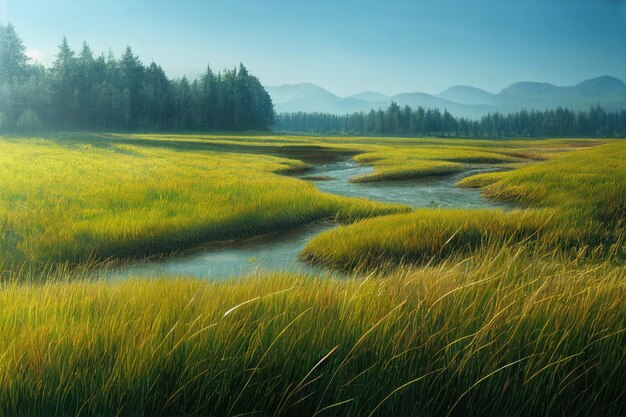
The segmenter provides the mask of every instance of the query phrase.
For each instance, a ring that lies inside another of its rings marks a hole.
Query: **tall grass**
[[[301,258],[310,263],[336,269],[351,271],[362,269],[369,270],[386,266],[395,267],[407,263],[421,263],[433,260],[443,260],[454,254],[468,254],[492,244],[521,241],[531,239],[547,227],[551,213],[547,212],[525,211],[505,212],[501,210],[481,209],[477,210],[421,209],[407,214],[385,216],[329,230],[314,237],[306,246],[301,254]]]
[[[626,269],[623,264],[625,155],[624,142],[567,153],[560,152],[599,144],[591,141],[456,141],[429,139],[199,136],[187,135],[52,135],[46,138],[0,138],[0,268],[9,279],[0,284],[0,415],[13,416],[399,416],[622,416],[626,398],[623,377],[626,373]],[[121,282],[78,278],[74,263],[87,272],[89,261],[170,251],[202,241],[228,239],[284,229],[326,217],[351,220],[383,214],[321,235],[305,249],[311,260],[335,267],[372,271],[349,278],[279,274],[247,277],[219,283],[171,277],[139,277]],[[305,169],[308,164],[328,157],[330,151],[343,157],[361,152],[359,161],[389,172],[440,164],[513,163],[544,160],[510,172],[477,176],[463,181],[463,186],[481,186],[488,197],[513,201],[527,210],[422,210],[398,215],[407,208],[323,194],[307,182],[276,173]],[[52,280],[72,273],[70,282]],[[390,263],[404,268],[385,269]]]
[[[626,294],[624,267],[578,260],[570,262],[518,245],[468,258],[454,256],[443,264],[380,276],[344,280],[287,275],[271,275],[221,283],[177,279],[137,280],[122,282],[81,282],[35,285],[4,285],[0,290],[0,414],[14,416],[65,416],[69,415],[126,416],[220,415],[325,416],[522,416],[537,415],[616,416],[623,412],[626,363]]]
[[[367,182],[409,180],[427,177],[449,175],[462,172],[472,166],[490,164],[508,165],[538,160],[548,159],[553,154],[581,146],[588,146],[602,143],[565,140],[561,141],[493,141],[467,140],[441,140],[424,139],[412,141],[408,143],[398,141],[376,146],[367,146],[370,150],[355,156],[355,160],[360,163],[373,166],[374,173],[354,178],[353,182]]]
[[[560,250],[577,256],[579,252],[590,254],[601,251],[623,260],[626,240],[626,143],[616,142],[601,146],[555,155],[545,162],[524,165],[512,171],[476,175],[462,180],[459,185],[481,187],[481,191],[489,198],[507,201],[529,209],[523,211],[473,210],[421,210],[406,214],[393,215],[367,220],[325,232],[312,239],[303,250],[301,257],[308,262],[346,270],[375,268],[384,265],[398,265],[444,259],[452,253],[470,253],[492,245],[528,240],[549,251]]]
[[[403,211],[403,207],[320,193],[312,184],[275,173],[301,169],[308,166],[299,160],[256,154],[252,146],[248,151],[214,144],[206,150],[200,141],[164,137],[139,139],[130,145],[106,138],[84,138],[55,139],[3,138],[0,143],[0,270],[14,271],[25,268],[37,271],[48,265],[78,264],[91,261],[171,252],[200,243],[246,237],[288,229],[326,218],[348,220],[371,215]]]
[[[36,273],[53,264],[58,267],[157,254],[165,254],[201,243],[241,238],[289,229],[325,218],[352,220],[375,215],[406,211],[406,208],[363,200],[343,198],[319,192],[312,184],[276,174],[302,170],[317,162],[330,158],[345,158],[358,153],[357,161],[374,165],[377,172],[354,181],[416,178],[424,175],[445,174],[464,169],[464,163],[525,161],[536,153],[549,154],[588,144],[580,141],[461,141],[426,139],[292,137],[288,136],[156,135],[51,134],[41,138],[0,138],[0,269],[5,276],[24,270]]]
[[[375,163],[376,171],[373,173],[355,177],[351,179],[351,182],[359,183],[370,182],[390,181],[409,180],[429,177],[450,175],[461,172],[465,170],[463,164],[443,161],[412,161],[400,164],[396,163],[383,164]],[[362,162],[367,160],[357,158],[356,159]]]
[[[626,144],[623,140],[595,147],[556,155],[546,162],[526,165],[513,171],[482,174],[466,178],[458,184],[462,187],[481,187],[482,192],[489,198],[508,201],[524,206],[557,208],[562,211],[576,211],[588,218],[600,221],[606,225],[614,225],[623,226],[626,214]]]

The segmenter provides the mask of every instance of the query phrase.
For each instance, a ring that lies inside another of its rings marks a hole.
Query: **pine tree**
[[[10,84],[11,85],[23,81],[27,74],[27,68],[28,58],[25,53],[26,49],[23,44],[22,40],[16,32],[12,24],[4,26],[0,23],[0,85]]]
[[[143,87],[144,67],[138,57],[133,54],[132,48],[129,45],[126,49],[119,62],[120,87],[125,98],[125,113],[124,118],[126,122],[125,129],[135,129],[139,127],[143,116],[143,111],[142,107],[143,99],[142,95],[143,91]]]
[[[66,37],[63,37],[62,42],[60,46],[51,70],[52,76],[52,81],[51,79],[53,100],[55,104],[55,122],[56,127],[69,128],[76,126],[77,110],[79,108],[77,84],[78,80],[75,53],[70,48]]]

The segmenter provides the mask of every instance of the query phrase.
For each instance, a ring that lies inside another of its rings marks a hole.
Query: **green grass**
[[[462,141],[426,139],[299,137],[286,136],[186,135],[146,135],[50,134],[40,138],[0,137],[0,268],[4,277],[30,275],[53,268],[64,270],[69,266],[169,253],[203,243],[248,237],[284,230],[327,218],[349,221],[370,216],[407,211],[405,207],[339,197],[319,192],[314,185],[282,174],[304,171],[314,163],[354,156],[359,163],[373,164],[379,172],[353,180],[405,179],[465,169],[461,162],[512,162],[531,152],[548,154],[590,144],[586,141]]]
[[[120,283],[82,282],[35,285],[5,285],[0,291],[0,414],[18,416],[91,415],[105,416],[240,415],[406,416],[413,415],[445,416],[618,415],[623,411],[623,376],[626,372],[626,290],[623,267],[580,260],[564,263],[553,255],[533,252],[523,245],[485,253],[473,258],[453,257],[443,264],[383,276],[342,280],[288,275],[263,276],[222,283],[179,279],[133,280]]]
[[[507,165],[530,161],[547,159],[552,154],[572,147],[593,145],[597,142],[563,140],[559,141],[514,141],[442,140],[423,139],[409,142],[397,142],[390,147],[388,143],[382,146],[370,146],[370,151],[357,155],[354,159],[361,164],[370,165],[375,169],[373,173],[354,178],[352,182],[369,182],[411,180],[435,176],[440,176],[456,174],[464,171],[471,167],[489,164]]]
[[[576,211],[588,218],[600,221],[605,225],[624,226],[623,222],[626,216],[626,145],[623,140],[597,147],[554,155],[548,162],[525,165],[519,169],[506,172],[482,174],[466,178],[460,182],[458,186],[471,187],[480,187],[484,195],[492,199],[508,201],[518,205],[532,207],[548,207],[566,211]]]
[[[407,180],[418,179],[427,177],[451,175],[465,170],[464,166],[459,163],[440,161],[412,161],[401,165],[393,164],[389,164],[392,166],[383,166],[380,164],[376,164],[376,172],[356,177],[350,180],[356,183],[390,181]],[[365,160],[356,158],[356,160],[374,162],[366,159]]]
[[[113,258],[123,258],[170,252],[205,242],[241,238],[283,230],[326,218],[348,220],[378,214],[406,211],[403,207],[355,199],[344,198],[319,192],[313,184],[276,173],[305,169],[307,165],[300,160],[257,154],[258,147],[242,145],[235,149],[227,144],[184,138],[160,137],[118,141],[114,138],[86,136],[55,139],[0,138],[0,252],[0,271],[40,270],[47,265],[70,265]],[[297,149],[277,149],[273,153],[298,155]],[[306,147],[301,153],[311,156]]]
[[[332,229],[315,236],[307,245],[300,256],[306,262],[331,268],[352,271],[362,269],[367,270],[389,266],[395,267],[407,263],[418,263],[446,259],[453,254],[469,254],[488,245],[510,241],[517,242],[531,238],[548,225],[550,214],[545,212],[523,211],[506,212],[486,209],[474,210],[420,209],[407,214],[386,216]]]
[[[524,211],[470,210],[421,210],[406,214],[385,216],[330,230],[313,238],[302,251],[301,258],[311,263],[344,270],[372,269],[383,266],[425,262],[443,259],[453,253],[471,253],[491,245],[529,240],[548,250],[561,250],[577,256],[579,251],[590,252],[603,251],[624,259],[626,205],[626,143],[616,142],[601,146],[557,155],[544,162],[525,165],[511,171],[476,175],[462,180],[459,185],[467,187],[479,187],[488,198],[510,202],[529,209]]]
[[[0,270],[8,279],[0,283],[0,416],[419,416],[617,416],[624,413],[626,361],[626,270],[624,263],[625,143],[582,140],[510,141],[214,135],[127,135],[53,134],[40,138],[0,138]],[[170,252],[204,242],[240,238],[294,227],[326,218],[357,222],[320,234],[308,244],[303,255],[311,262],[360,273],[340,279],[329,275],[272,274],[215,282],[169,277],[138,277],[122,282],[93,279],[90,262]],[[375,168],[370,178],[355,181],[404,180],[476,166],[502,166],[513,170],[468,177],[458,185],[479,188],[489,198],[512,202],[518,210],[419,210],[323,194],[311,183],[286,174],[305,170],[313,163],[348,157]]]

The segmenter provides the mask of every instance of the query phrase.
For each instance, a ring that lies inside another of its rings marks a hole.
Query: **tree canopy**
[[[158,131],[163,130],[189,131],[208,130],[265,130],[270,128],[275,120],[272,100],[257,78],[249,73],[244,65],[214,73],[210,67],[198,79],[190,80],[185,77],[173,79],[168,78],[161,66],[153,62],[146,66],[129,46],[118,60],[113,54],[95,56],[88,44],[84,42],[78,54],[72,50],[66,38],[62,40],[51,68],[46,68],[36,63],[30,63],[21,40],[12,25],[0,25],[0,131],[44,129],[72,130],[76,129],[133,131],[144,130]]]
[[[626,110],[608,112],[598,105],[586,111],[577,112],[564,108],[559,108],[541,111],[523,110],[509,114],[493,113],[476,120],[455,117],[445,110],[418,108],[414,110],[409,107],[400,108],[396,103],[392,103],[386,110],[381,109],[344,115],[337,115],[322,113],[284,113],[277,117],[276,128],[283,131],[335,134],[467,137],[626,137]]]

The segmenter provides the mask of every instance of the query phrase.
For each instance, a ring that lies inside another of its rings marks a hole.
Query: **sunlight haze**
[[[143,61],[160,63],[169,75],[194,77],[203,71],[209,62],[214,69],[231,68],[243,61],[265,86],[309,82],[317,84],[339,95],[347,96],[369,90],[390,94],[417,91],[437,93],[456,84],[471,85],[496,93],[516,81],[539,81],[568,86],[605,74],[626,80],[626,2],[606,0],[494,1],[472,2],[455,0],[431,1],[319,1],[315,2],[234,0],[230,1],[124,1],[120,0],[96,1],[59,0],[54,2],[43,0],[5,0],[0,3],[0,21],[10,21],[16,26],[32,56],[47,66],[53,61],[62,36],[67,36],[71,46],[76,50],[86,40],[97,53],[112,51],[119,57],[128,43]]]

